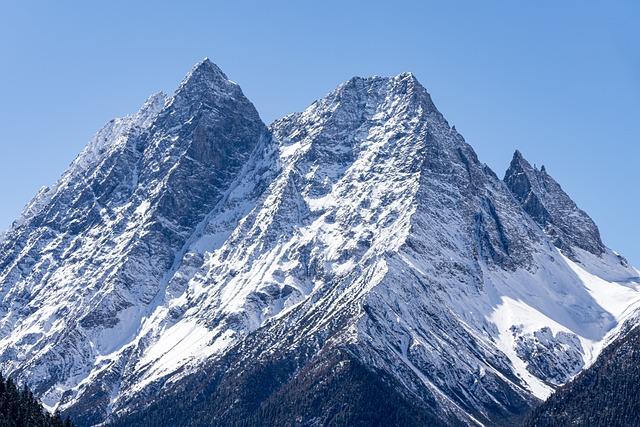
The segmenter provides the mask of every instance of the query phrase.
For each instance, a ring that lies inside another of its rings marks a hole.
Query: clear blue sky
[[[438,107],[476,149],[480,158],[502,176],[516,147],[532,162],[544,165],[599,225],[605,242],[640,267],[640,139],[640,2],[601,1],[400,1],[236,2],[197,1],[169,2],[115,1],[102,2],[36,1],[0,2],[0,191],[0,228],[6,228],[39,187],[53,183],[98,128],[110,118],[135,111],[152,91],[172,91],[193,64],[207,55],[244,89],[267,123],[289,112],[299,111],[352,75],[390,75],[412,70],[431,93]]]

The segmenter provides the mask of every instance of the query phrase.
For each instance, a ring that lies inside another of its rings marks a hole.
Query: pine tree
[[[45,411],[40,403],[26,386],[20,390],[16,385],[11,378],[5,379],[0,373],[0,427],[72,427],[73,425],[68,418],[63,422],[58,412],[52,415]]]

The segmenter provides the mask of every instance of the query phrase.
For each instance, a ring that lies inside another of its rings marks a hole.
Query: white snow
[[[527,371],[525,362],[518,357],[515,351],[515,336],[511,330],[512,325],[522,328],[521,334],[530,334],[548,326],[554,334],[562,331],[576,334],[580,340],[584,351],[585,366],[590,365],[601,351],[610,334],[615,333],[617,327],[640,308],[640,293],[638,289],[623,284],[607,281],[586,271],[583,267],[558,252],[558,257],[564,262],[555,267],[561,270],[565,264],[576,275],[577,281],[567,278],[562,284],[564,288],[558,288],[559,282],[550,288],[546,276],[540,273],[533,275],[524,274],[518,279],[508,281],[509,291],[502,289],[501,293],[509,293],[514,296],[499,295],[499,305],[486,317],[499,328],[498,346],[509,358],[519,376],[524,379],[534,394],[541,399],[547,399],[552,389]],[[577,312],[566,312],[572,306],[577,306]],[[563,277],[559,272],[554,272],[553,277]],[[512,286],[520,286],[514,294]],[[548,294],[552,289],[555,294]]]
[[[16,351],[5,363],[9,370],[51,354],[63,354],[64,380],[51,386],[42,398],[51,408],[66,390],[74,394],[66,406],[73,405],[90,383],[100,380],[111,396],[110,410],[117,411],[126,398],[161,380],[172,380],[225,351],[244,336],[276,319],[283,320],[296,340],[325,331],[332,320],[349,309],[355,319],[335,338],[349,344],[393,349],[404,364],[442,402],[481,424],[428,376],[425,365],[439,368],[448,388],[460,385],[451,372],[459,371],[478,381],[491,375],[507,378],[480,357],[470,356],[453,369],[441,349],[467,334],[481,352],[511,363],[513,370],[536,397],[546,398],[552,389],[527,370],[527,364],[516,352],[512,326],[529,335],[543,328],[577,335],[583,347],[585,363],[590,364],[619,325],[640,307],[638,271],[624,266],[612,251],[599,258],[577,250],[580,265],[560,255],[527,220],[521,226],[536,237],[531,268],[500,268],[475,258],[466,220],[462,215],[456,187],[445,179],[452,171],[429,172],[424,153],[441,143],[444,157],[460,156],[461,140],[425,101],[415,106],[404,90],[393,90],[414,78],[406,73],[394,78],[354,79],[301,113],[288,116],[272,126],[275,141],[262,140],[237,177],[223,190],[220,202],[203,215],[171,254],[170,266],[158,266],[155,257],[130,255],[142,236],[149,232],[149,217],[175,232],[177,225],[155,213],[155,201],[178,164],[173,154],[156,160],[173,165],[166,175],[144,189],[146,198],[132,198],[129,205],[104,206],[94,197],[99,222],[77,235],[67,235],[45,228],[32,230],[15,261],[0,272],[0,293],[9,309],[0,312],[0,348]],[[63,189],[72,188],[70,199],[77,196],[108,156],[128,142],[129,132],[144,132],[167,107],[188,102],[188,97],[153,96],[137,115],[109,122],[94,138],[53,189],[44,189],[25,210],[21,224],[26,224]],[[363,305],[377,303],[388,337],[367,330]],[[79,321],[104,312],[117,312],[117,323],[106,328],[77,327]],[[408,374],[369,350],[366,356],[410,386]],[[461,323],[459,330],[437,330],[424,313]],[[300,325],[287,317],[298,306],[315,315],[313,324]],[[152,144],[179,144],[176,125]],[[50,373],[44,362],[30,372],[31,380],[44,381]],[[208,84],[210,90],[231,97],[231,81],[222,88]],[[410,350],[424,350],[423,366],[410,359]],[[133,171],[129,185],[126,190],[137,190],[138,171]],[[451,209],[447,212],[431,208],[436,201]],[[62,251],[64,262],[55,266],[57,253]],[[428,180],[427,172],[446,176]],[[127,264],[126,275],[115,276]],[[40,241],[38,233],[53,235]],[[160,280],[151,273],[162,269]]]

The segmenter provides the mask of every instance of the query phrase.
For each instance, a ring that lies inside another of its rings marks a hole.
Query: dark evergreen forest
[[[0,427],[72,427],[72,423],[67,418],[64,422],[57,414],[51,415],[45,410],[40,403],[27,388],[20,388],[10,379],[4,379],[0,374]]]

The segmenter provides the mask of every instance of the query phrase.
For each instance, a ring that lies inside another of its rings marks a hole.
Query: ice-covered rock
[[[561,331],[554,335],[549,327],[544,327],[530,334],[522,335],[518,326],[513,326],[512,330],[516,340],[516,352],[520,358],[527,361],[527,370],[537,377],[555,386],[564,384],[580,371],[584,365],[583,355],[584,351],[578,337],[574,334]]]
[[[265,388],[282,387],[281,399],[314,394],[302,372],[321,382],[323,372],[374,372],[406,404],[439,419],[467,423],[508,423],[594,358],[605,341],[640,303],[634,271],[603,245],[594,224],[544,171],[537,171],[517,154],[504,182],[484,163],[437,109],[425,88],[409,72],[393,77],[352,78],[302,112],[286,116],[267,128],[238,86],[208,59],[196,65],[171,97],[153,96],[136,116],[111,122],[98,134],[56,185],[40,194],[10,230],[0,250],[0,362],[3,369],[30,385],[45,402],[75,416],[82,425],[131,414],[186,388],[190,381],[206,383],[208,403],[223,410],[219,423],[257,415],[249,410],[257,396],[276,400]],[[327,407],[320,405],[299,416],[306,417]]]
[[[504,178],[505,182],[528,214],[542,227],[552,240],[555,245],[569,256],[574,259],[573,247],[579,248],[599,256],[605,251],[598,228],[590,217],[576,205],[560,186],[547,172],[544,166],[539,169],[533,166],[524,158],[520,152],[516,151]]]

